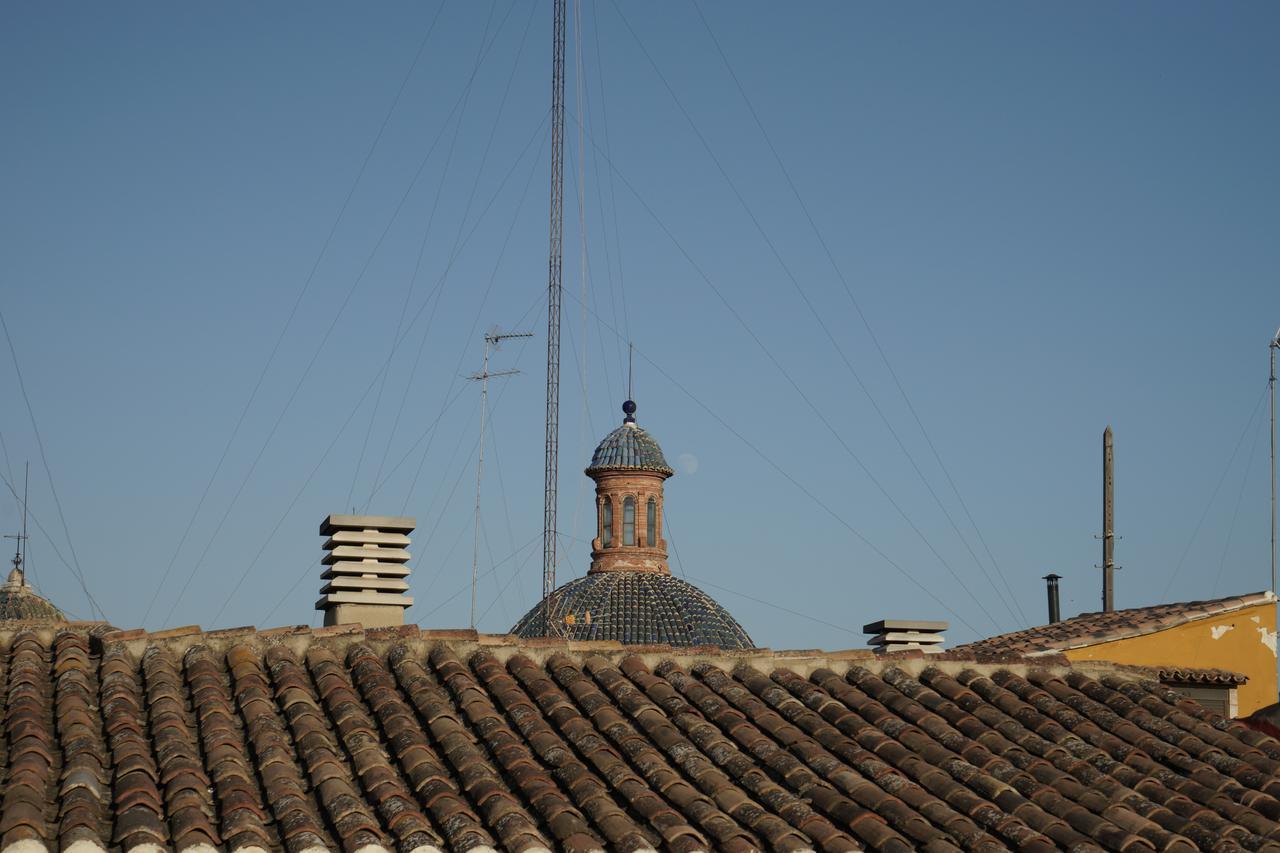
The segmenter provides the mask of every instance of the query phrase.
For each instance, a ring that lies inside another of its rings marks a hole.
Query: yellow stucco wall
[[[1277,701],[1276,604],[1261,603],[1250,607],[1190,622],[1160,631],[1064,651],[1069,660],[1105,660],[1134,665],[1229,669],[1246,674],[1250,681],[1237,690],[1238,714],[1243,716]]]

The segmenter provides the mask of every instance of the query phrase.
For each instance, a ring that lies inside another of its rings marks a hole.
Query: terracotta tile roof
[[[1241,723],[1253,730],[1275,737],[1280,739],[1280,702],[1258,709],[1247,717],[1240,719]]]
[[[1208,711],[1135,672],[1109,664],[1060,665],[1043,660],[986,664],[958,655],[732,651],[536,641],[453,632],[359,628],[140,632],[75,623],[0,629],[0,850],[157,851],[436,851],[756,850],[1097,851],[1280,850],[1280,742]]]
[[[1248,682],[1248,676],[1242,673],[1223,669],[1211,668],[1191,668],[1167,666],[1153,668],[1158,678],[1167,683],[1188,684],[1198,684],[1232,686],[1242,685]]]
[[[1147,634],[1193,621],[1231,612],[1255,605],[1276,602],[1273,593],[1264,592],[1211,600],[1167,604],[1105,612],[1086,613],[1055,623],[999,635],[956,647],[960,651],[972,653],[1030,655],[1054,652]]]

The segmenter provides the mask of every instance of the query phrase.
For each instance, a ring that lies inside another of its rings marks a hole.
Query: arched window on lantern
[[[628,496],[624,499],[623,516],[623,544],[626,546],[633,546],[636,544],[635,537],[635,497]]]
[[[646,527],[646,542],[648,547],[655,547],[657,539],[657,517],[656,498],[650,497],[647,502]]]
[[[603,501],[600,514],[601,523],[600,536],[601,542],[603,547],[610,547],[613,543],[613,534],[612,530],[613,518],[612,502],[610,498],[606,497]]]

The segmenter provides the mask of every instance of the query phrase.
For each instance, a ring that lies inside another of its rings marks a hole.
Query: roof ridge
[[[1066,650],[1136,637],[1246,608],[1278,601],[1274,592],[1264,591],[1213,599],[1166,603],[1111,611],[1090,611],[1052,623],[999,634],[957,646],[957,650],[971,651],[1004,650],[1030,655]]]

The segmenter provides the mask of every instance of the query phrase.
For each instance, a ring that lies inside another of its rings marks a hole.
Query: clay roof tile
[[[997,657],[1007,655],[1044,655],[1084,646],[1152,633],[1196,620],[1226,614],[1261,604],[1273,603],[1277,600],[1272,592],[1261,592],[1204,601],[1173,603],[1111,611],[1086,613],[1054,623],[999,635],[955,647],[952,652],[959,654]]]
[[[26,839],[57,843],[257,846],[300,853],[308,847],[559,849],[972,850],[1111,849],[1124,851],[1261,848],[1280,839],[1280,742],[1261,730],[1223,719],[1160,684],[1157,679],[1231,685],[1234,673],[1172,668],[1145,673],[1100,665],[1077,669],[1050,655],[1003,664],[956,652],[917,660],[840,654],[700,651],[540,644],[467,632],[335,631],[118,633],[99,646],[95,627],[70,624],[47,642],[30,629],[0,639],[0,683],[6,787],[0,802],[0,835],[5,843]],[[1194,614],[1234,605],[1226,600],[1189,609]]]

